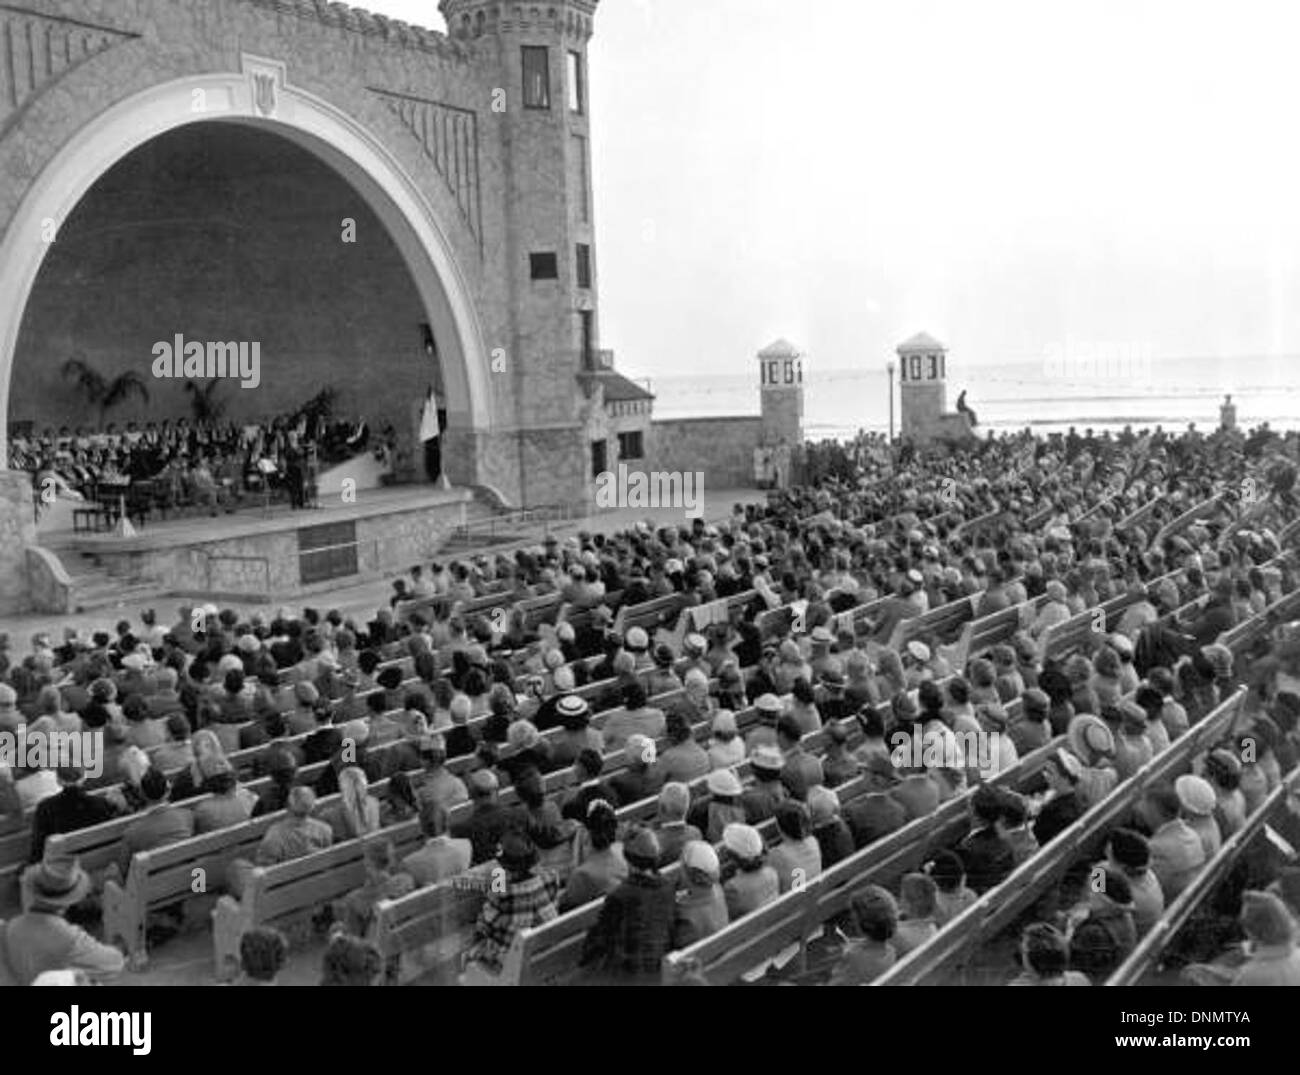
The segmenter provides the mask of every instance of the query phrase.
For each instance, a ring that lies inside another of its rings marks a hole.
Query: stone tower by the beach
[[[485,239],[494,264],[507,267],[502,296],[510,317],[491,341],[506,353],[498,383],[498,425],[513,430],[518,442],[513,449],[523,470],[516,502],[532,504],[574,500],[588,490],[593,449],[604,442],[603,407],[592,405],[593,380],[602,371],[590,145],[590,86],[586,57],[598,0],[549,0],[545,3],[502,3],[495,0],[441,0],[439,7],[452,37],[468,46],[469,72],[480,81],[481,101],[492,102],[476,119],[490,152],[483,162],[500,194],[500,216]]]
[[[922,441],[931,439],[943,433],[944,419],[946,408],[946,347],[941,343],[922,331],[898,346],[901,419],[901,432],[903,437]]]
[[[761,395],[761,442],[763,446],[774,447],[784,442],[793,448],[803,444],[804,391],[803,386],[803,355],[794,345],[783,339],[779,339],[759,352]]]

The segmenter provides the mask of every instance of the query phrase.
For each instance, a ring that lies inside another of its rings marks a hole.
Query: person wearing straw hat
[[[1099,803],[1117,786],[1119,777],[1113,766],[1116,749],[1114,735],[1104,721],[1091,713],[1078,713],[1071,721],[1067,730],[1068,749],[1082,765],[1078,783],[1079,795],[1085,810]]]
[[[29,985],[45,971],[76,969],[84,971],[96,982],[116,978],[124,969],[125,957],[116,947],[98,942],[87,932],[66,920],[68,910],[82,901],[90,890],[90,879],[74,857],[50,851],[40,862],[28,867],[21,876],[20,888],[23,913],[5,924],[3,936],[5,959],[12,974],[20,985]]]

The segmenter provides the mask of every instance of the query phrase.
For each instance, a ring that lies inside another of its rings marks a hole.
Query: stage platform
[[[129,536],[113,533],[60,533],[42,535],[42,543],[65,561],[77,557],[93,561],[104,573],[126,585],[152,584],[164,592],[214,599],[280,601],[404,572],[412,564],[430,559],[458,526],[465,525],[476,505],[470,490],[411,485],[358,492],[354,503],[326,497],[317,508],[294,510],[280,504],[267,510],[252,507],[230,514],[152,521]]]

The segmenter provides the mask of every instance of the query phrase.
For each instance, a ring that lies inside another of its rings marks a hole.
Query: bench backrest
[[[973,618],[977,597],[967,596],[947,603],[918,616],[913,616],[900,620],[893,630],[888,644],[891,649],[900,650],[910,641],[930,634],[942,642],[952,637],[962,625]]]
[[[1206,898],[1231,872],[1238,860],[1253,840],[1260,834],[1271,817],[1283,808],[1288,796],[1300,790],[1300,769],[1295,769],[1273,790],[1247,820],[1245,825],[1223,842],[1218,852],[1184,890],[1165,909],[1161,916],[1125,960],[1104,983],[1108,986],[1135,985],[1158,961],[1166,948]]]
[[[752,967],[797,940],[810,936],[826,919],[849,905],[855,894],[868,884],[887,884],[921,864],[940,838],[952,838],[954,827],[962,832],[969,823],[969,790],[942,803],[933,814],[915,820],[842,861],[809,882],[801,891],[791,891],[711,936],[664,958],[664,981],[673,982],[680,978],[684,964],[696,961],[710,983],[730,983]],[[1016,765],[994,776],[988,783],[1014,788],[1039,771],[1065,740],[1061,737],[1021,759]]]
[[[328,848],[272,866],[255,868],[250,872],[244,894],[244,904],[252,911],[254,924],[267,923],[325,905],[363,884],[365,879],[365,847],[371,840],[384,839],[391,841],[398,859],[415,850],[424,842],[418,820],[408,820],[381,830],[369,836],[341,841]]]
[[[949,921],[930,941],[910,953],[873,984],[882,985],[936,984],[954,981],[973,953],[987,940],[1011,925],[1039,899],[1049,885],[1056,882],[1081,855],[1092,853],[1114,825],[1124,818],[1149,786],[1171,778],[1190,766],[1191,759],[1217,741],[1233,722],[1245,698],[1246,690],[1240,690],[1091,808],[1016,869],[1002,883],[981,895],[972,905]]]

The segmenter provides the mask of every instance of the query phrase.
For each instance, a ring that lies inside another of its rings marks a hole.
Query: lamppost
[[[891,361],[887,363],[888,379],[889,411],[889,441],[892,445],[894,438],[894,374],[895,364]]]

